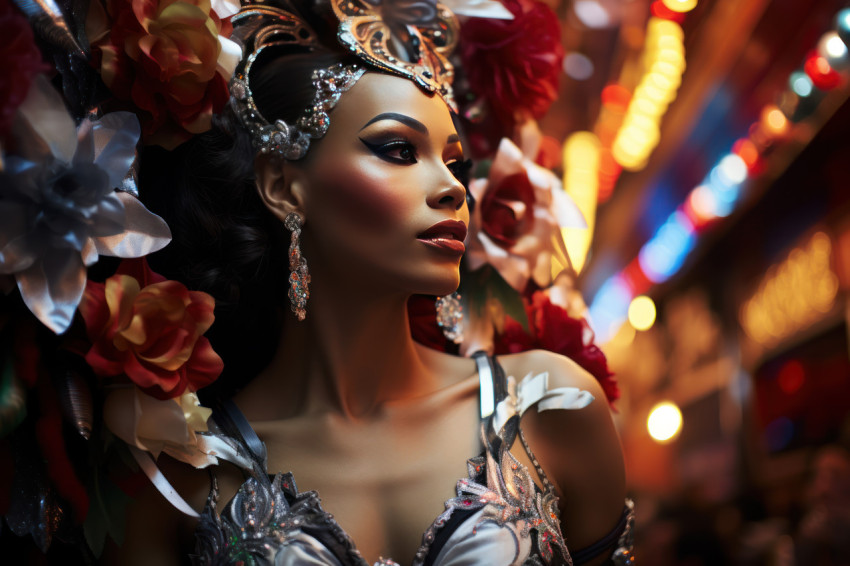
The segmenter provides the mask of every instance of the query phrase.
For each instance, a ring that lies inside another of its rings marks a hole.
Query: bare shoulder
[[[545,471],[560,493],[563,531],[569,547],[574,551],[588,546],[607,534],[617,523],[623,508],[625,493],[625,475],[621,445],[604,392],[596,379],[570,359],[547,351],[536,350],[498,358],[507,372],[518,380],[547,371],[549,388],[574,387],[590,392],[595,399],[583,409],[538,411],[531,408],[522,418],[522,428],[531,447]]]

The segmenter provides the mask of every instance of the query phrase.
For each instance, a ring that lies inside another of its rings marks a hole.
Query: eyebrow
[[[393,120],[406,125],[414,130],[424,134],[428,134],[428,129],[423,123],[411,117],[397,113],[383,113],[374,117],[365,124],[360,130],[361,131],[373,123],[384,120]]]

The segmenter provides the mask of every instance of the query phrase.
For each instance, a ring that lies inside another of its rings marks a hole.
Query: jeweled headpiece
[[[340,22],[338,34],[339,41],[359,57],[379,69],[411,80],[426,91],[438,93],[452,109],[457,110],[451,87],[454,71],[448,57],[457,43],[459,25],[455,16],[449,9],[435,0],[330,0],[334,11]]]
[[[319,47],[316,35],[302,19],[287,9],[261,1],[247,2],[232,19],[234,38],[241,40],[244,56],[237,67],[230,84],[231,106],[242,123],[250,133],[255,149],[261,153],[279,155],[289,160],[297,160],[305,155],[312,140],[324,137],[329,125],[329,113],[344,92],[350,89],[366,71],[366,65],[338,65],[314,71],[312,78],[316,93],[312,104],[293,125],[279,119],[272,124],[262,116],[254,101],[250,86],[251,67],[266,48],[295,47],[310,50]],[[456,43],[458,25],[454,15],[445,7],[433,0],[330,0],[334,13],[340,22],[338,36],[341,43],[370,66],[411,80],[426,92],[437,93],[455,110],[451,88],[453,68],[446,58]]]

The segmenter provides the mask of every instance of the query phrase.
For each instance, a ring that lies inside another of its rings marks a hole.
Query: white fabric
[[[156,465],[150,453],[144,451],[132,445],[128,444],[131,453],[142,470],[161,494],[177,509],[190,517],[196,518],[201,517],[176,491],[168,481]]]
[[[521,530],[524,526],[523,522],[500,525],[490,519],[478,523],[486,510],[482,509],[464,521],[452,534],[434,561],[435,566],[521,566],[531,553],[532,543],[530,536],[521,536]]]
[[[514,377],[508,377],[508,385],[509,395],[496,406],[493,422],[493,428],[498,433],[511,417],[515,415],[522,416],[528,409],[536,404],[539,412],[558,409],[571,410],[581,409],[589,405],[595,398],[590,392],[574,387],[562,387],[549,390],[548,377],[548,372],[544,372],[535,375],[530,373],[517,385]]]

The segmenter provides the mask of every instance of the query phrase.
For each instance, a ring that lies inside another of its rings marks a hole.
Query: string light
[[[651,17],[647,25],[647,34],[645,48],[642,58],[646,72],[635,89],[628,105],[622,125],[611,147],[611,154],[618,164],[625,169],[636,171],[645,166],[651,153],[660,141],[660,121],[666,111],[668,106],[675,98],[685,67],[684,44],[683,44],[684,32],[679,24],[671,20],[658,17]]]

